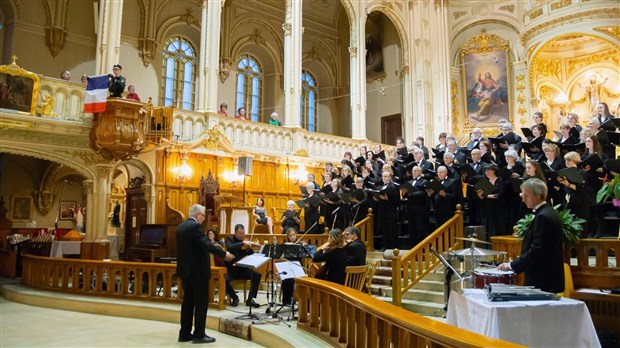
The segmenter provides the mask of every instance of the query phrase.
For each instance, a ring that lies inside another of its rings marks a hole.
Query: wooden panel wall
[[[206,177],[210,171],[220,184],[220,194],[225,195],[232,195],[242,198],[243,194],[243,180],[234,184],[226,180],[224,174],[228,172],[236,172],[237,159],[232,157],[222,157],[213,155],[197,154],[191,154],[186,163],[193,168],[193,178],[181,184],[173,174],[172,169],[182,164],[178,153],[170,153],[165,155],[163,151],[158,151],[157,156],[155,207],[155,223],[165,223],[165,201],[167,195],[170,201],[170,206],[183,212],[187,212],[190,206],[199,202],[198,192],[201,177]],[[264,197],[266,207],[270,213],[272,207],[286,208],[286,204],[289,199],[296,200],[302,198],[298,186],[307,183],[305,179],[296,183],[290,173],[296,173],[300,163],[304,165],[307,172],[315,175],[319,184],[321,183],[321,174],[324,170],[324,165],[320,163],[307,164],[300,161],[295,163],[287,158],[272,157],[265,160],[253,160],[252,176],[245,177],[245,192],[246,204],[254,206],[258,197]]]

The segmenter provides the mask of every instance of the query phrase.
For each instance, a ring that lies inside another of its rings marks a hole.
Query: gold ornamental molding
[[[295,156],[304,157],[309,157],[308,151],[307,150],[302,148],[303,149],[298,149],[294,154]]]
[[[611,18],[620,18],[620,7],[610,7],[608,8],[601,8],[588,11],[570,13],[564,16],[560,16],[547,20],[524,31],[520,38],[521,44],[524,45],[535,36],[554,29],[576,22],[584,22],[590,20],[604,18],[610,19]],[[533,20],[534,16],[530,15],[530,16]]]
[[[203,144],[206,149],[214,151],[215,150],[220,150],[229,153],[235,152],[233,147],[231,143],[221,131],[220,131],[218,126],[215,126],[207,131],[207,139],[205,139]]]
[[[615,26],[617,27],[605,27],[593,28],[593,30],[601,32],[607,34],[615,39],[620,41],[620,26]]]
[[[460,51],[462,55],[475,52],[480,53],[487,53],[493,51],[497,51],[498,48],[507,50],[509,53],[510,45],[508,41],[496,35],[492,34],[487,34],[485,31],[480,34],[475,36],[468,40],[465,44],[461,46]]]
[[[0,108],[8,109],[27,114],[35,115],[39,89],[40,77],[36,74],[20,67],[16,64],[17,56],[13,55],[11,64],[0,66]]]
[[[32,122],[19,121],[9,120],[0,120],[0,128],[1,130],[14,129],[28,129],[33,128],[35,124]]]
[[[523,127],[525,126],[525,118],[524,116],[526,112],[526,107],[525,109],[524,102],[526,101],[525,90],[526,86],[525,79],[525,74],[520,74],[515,77],[517,82],[516,89],[518,93],[517,98],[518,107],[517,112],[520,117],[520,126]]]
[[[567,68],[567,72],[568,76],[569,76],[576,71],[582,68],[590,65],[594,63],[607,62],[611,63],[616,66],[620,65],[620,49],[611,49],[609,50],[579,57],[566,59]]]
[[[457,137],[459,134],[459,121],[458,123],[459,114],[458,89],[458,82],[456,79],[452,79],[450,84],[451,90],[452,117],[452,121],[453,133]]]

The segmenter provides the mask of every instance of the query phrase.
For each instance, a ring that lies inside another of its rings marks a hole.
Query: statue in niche
[[[603,78],[599,73],[596,73],[591,75],[589,79],[589,83],[585,86],[580,83],[578,83],[579,86],[585,89],[589,103],[590,111],[594,113],[598,104],[601,100],[604,85],[608,79],[608,77]]]
[[[111,221],[112,227],[117,227],[115,228],[121,227],[120,218],[120,212],[121,206],[118,200],[117,200],[113,210],[112,223]]]

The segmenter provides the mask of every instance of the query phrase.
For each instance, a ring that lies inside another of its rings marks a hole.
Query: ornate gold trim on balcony
[[[234,153],[234,148],[231,143],[226,137],[223,133],[221,133],[218,127],[215,126],[207,131],[207,139],[204,140],[204,147],[209,150],[220,150],[229,153]]]
[[[32,122],[18,121],[0,120],[0,129],[2,130],[19,128],[26,129],[32,128],[34,127],[34,123]]]

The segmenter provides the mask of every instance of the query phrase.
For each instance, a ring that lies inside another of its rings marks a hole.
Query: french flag
[[[108,75],[100,75],[98,76],[92,76],[88,77],[86,91],[84,99],[84,108],[83,112],[90,113],[94,113],[101,112],[105,111],[106,107],[106,103],[108,91],[108,82],[109,78]]]

